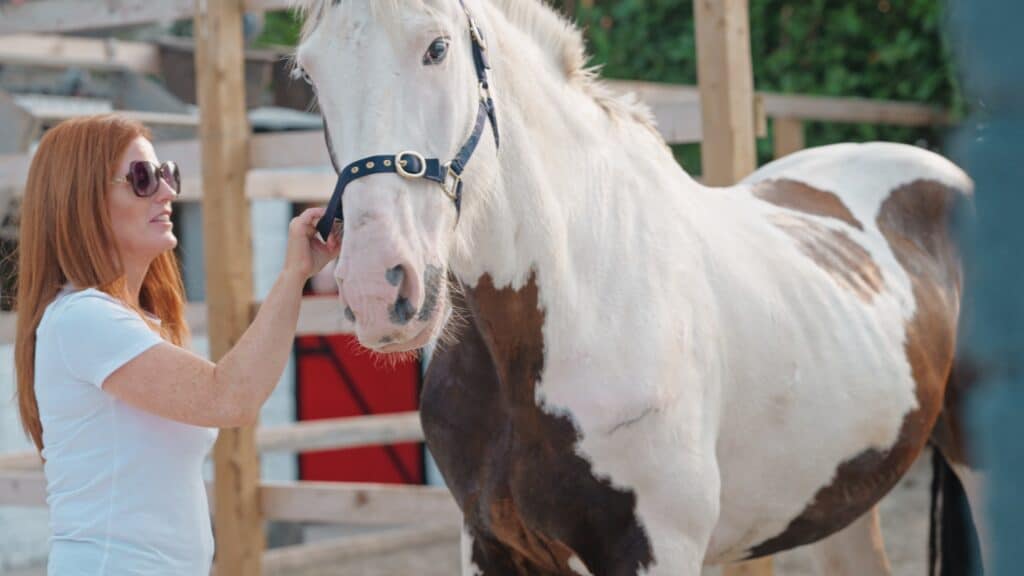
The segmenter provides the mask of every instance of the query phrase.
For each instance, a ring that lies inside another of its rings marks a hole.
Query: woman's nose
[[[164,201],[173,200],[178,196],[178,192],[165,180],[162,177],[159,181],[160,183],[157,192],[154,196],[157,201]]]

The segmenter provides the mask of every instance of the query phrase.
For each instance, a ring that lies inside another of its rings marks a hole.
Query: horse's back
[[[709,552],[728,559],[738,554],[761,555],[815,541],[849,524],[891,489],[925,445],[943,405],[943,395],[953,358],[961,286],[959,258],[949,225],[956,203],[970,195],[971,180],[950,161],[925,150],[894,144],[845,144],[803,151],[761,168],[739,186],[764,203],[765,217],[793,246],[777,259],[776,290],[781,293],[801,292],[802,296],[764,315],[780,343],[761,343],[778,349],[762,356],[762,383],[740,382],[739,407],[723,407],[722,519]],[[759,425],[778,434],[753,437],[730,431]],[[750,495],[762,492],[774,494],[774,503],[755,502]],[[774,469],[751,476],[754,468]]]

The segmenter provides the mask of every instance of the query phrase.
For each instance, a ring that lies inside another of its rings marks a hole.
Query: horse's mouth
[[[391,354],[408,352],[417,350],[422,348],[429,344],[436,336],[439,329],[439,323],[436,318],[425,323],[420,330],[411,338],[404,340],[399,340],[399,337],[393,336],[386,337],[375,343],[369,344],[362,344],[374,352],[382,354]]]

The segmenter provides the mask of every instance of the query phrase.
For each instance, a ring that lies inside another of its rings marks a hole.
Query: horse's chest
[[[539,407],[534,398],[536,380],[544,364],[536,349],[526,344],[494,353],[495,346],[474,324],[463,330],[457,345],[439,351],[432,360],[421,402],[421,415],[428,445],[463,512],[467,527],[474,539],[473,561],[487,574],[576,574],[570,565],[581,560],[586,566],[601,567],[621,565],[646,566],[651,560],[650,546],[636,516],[636,497],[631,491],[616,489],[605,479],[597,478],[589,462],[577,454],[578,432],[569,416],[550,414]],[[515,356],[515,362],[502,363],[501,355]]]

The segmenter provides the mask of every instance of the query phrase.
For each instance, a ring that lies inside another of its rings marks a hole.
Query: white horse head
[[[471,158],[477,175],[494,169],[497,127],[475,127],[487,92],[481,89],[481,73],[475,64],[474,45],[479,36],[473,33],[469,9],[457,0],[312,0],[304,7],[308,16],[304,39],[297,52],[297,67],[315,87],[328,131],[328,142],[336,168],[350,178],[344,193],[344,248],[335,272],[344,309],[362,345],[383,352],[411,350],[423,346],[441,331],[447,312],[447,256],[460,214],[459,162],[448,169],[472,135],[480,140]],[[414,177],[424,169],[426,177]]]

